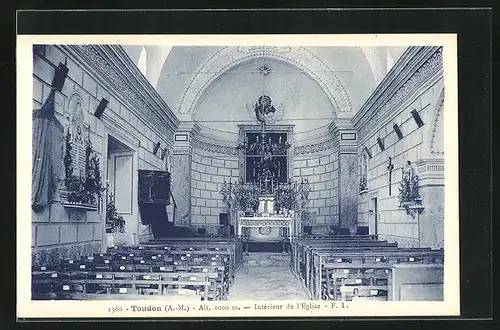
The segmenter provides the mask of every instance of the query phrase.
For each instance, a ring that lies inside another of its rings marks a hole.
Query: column
[[[421,159],[416,162],[417,169],[417,173],[419,177],[419,191],[422,201],[423,209],[422,213],[417,215],[418,221],[419,242],[421,247],[430,247],[436,249],[444,247],[444,159],[438,159],[429,158],[427,159]]]
[[[175,226],[190,226],[191,221],[191,173],[192,143],[193,139],[201,128],[197,124],[190,122],[181,122],[178,129],[175,133],[174,138],[174,143],[172,161],[172,191],[176,204],[176,216],[174,220]]]
[[[338,145],[338,188],[339,224],[340,228],[348,228],[351,234],[356,234],[358,221],[358,178],[357,139],[357,132],[353,129],[350,119],[345,119],[337,118],[334,123],[330,127],[332,134],[337,137]]]

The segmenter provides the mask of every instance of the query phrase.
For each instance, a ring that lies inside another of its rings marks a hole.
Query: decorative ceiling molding
[[[101,75],[105,77],[110,83],[106,84],[105,88],[116,92],[132,105],[130,108],[138,117],[146,119],[151,126],[155,127],[159,134],[168,131],[170,136],[179,124],[178,120],[154,89],[150,86],[145,77],[142,76],[135,65],[125,54],[125,50],[116,49],[111,46],[91,45],[73,45],[70,49],[75,51]],[[131,79],[135,77],[136,83],[134,84],[127,80]],[[129,59],[128,65],[124,61]],[[132,74],[137,71],[137,74]]]
[[[444,150],[436,150],[436,145],[437,143],[435,141],[440,122],[440,121],[444,120],[442,118],[442,114],[444,106],[444,97],[445,92],[444,88],[443,88],[439,95],[438,100],[436,104],[435,111],[435,115],[432,128],[430,134],[431,134],[430,141],[430,150],[431,154],[443,155],[444,154]]]
[[[218,144],[208,142],[197,139],[193,145],[193,147],[212,153],[219,155],[223,155],[236,156],[238,155],[238,150],[234,147]]]
[[[317,143],[300,145],[295,147],[294,150],[294,155],[302,155],[318,153],[324,151],[335,148],[338,146],[338,138],[336,137],[330,137],[330,138],[323,141]]]
[[[352,113],[353,107],[348,91],[341,81],[325,62],[304,47],[271,47],[257,46],[255,47],[223,47],[212,56],[208,60],[196,73],[188,85],[182,96],[178,112],[182,114],[192,113],[204,91],[226,71],[240,64],[253,59],[262,58],[266,58],[273,59],[287,63],[306,73],[319,84],[326,94],[330,101],[333,107],[334,115]]]
[[[358,132],[359,140],[361,140],[371,132],[384,118],[397,109],[402,104],[413,94],[427,81],[436,74],[443,74],[442,46],[437,48],[430,47],[421,47],[416,51],[423,50],[427,55],[424,61],[406,80],[393,82],[395,86],[392,86],[389,91],[387,86],[379,88],[386,90],[376,91],[371,95],[377,95],[377,101],[368,100],[369,108],[363,107],[353,120],[356,128]],[[401,70],[405,70],[412,73],[411,69],[398,62],[396,65],[401,64]],[[401,73],[391,71],[392,78]],[[429,55],[424,51],[435,50]],[[383,82],[378,86],[383,86]]]

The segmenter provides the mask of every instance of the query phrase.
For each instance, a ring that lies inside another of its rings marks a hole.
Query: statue
[[[418,177],[414,168],[411,162],[408,160],[403,168],[402,175],[402,179],[400,191],[401,201],[404,202],[411,202],[420,197],[418,189]]]
[[[258,122],[262,123],[263,125],[267,125],[272,124],[279,120],[283,117],[284,111],[284,106],[280,102],[276,107],[272,104],[272,100],[270,96],[266,95],[260,96],[255,104],[247,103],[247,108],[248,112],[255,116]]]
[[[266,95],[263,95],[259,97],[258,101],[254,106],[255,113],[256,117],[259,122],[265,122],[265,116],[276,111],[275,107],[272,105],[272,101],[270,97]]]

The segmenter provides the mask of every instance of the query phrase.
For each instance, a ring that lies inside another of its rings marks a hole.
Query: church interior
[[[350,46],[321,47],[106,45],[34,45],[33,50],[33,124],[31,224],[32,300],[165,299],[188,299],[200,301],[278,299],[316,300],[443,301],[444,229],[444,137],[443,114],[444,91],[442,47]]]

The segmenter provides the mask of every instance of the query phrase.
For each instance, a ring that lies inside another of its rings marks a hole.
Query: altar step
[[[280,242],[248,242],[248,247],[247,251],[251,253],[252,252],[267,252],[282,253],[283,251],[283,244]],[[286,246],[286,251],[288,251],[288,246]],[[245,249],[246,247],[246,243],[245,243]]]
[[[258,252],[252,252],[247,255],[243,255],[243,264],[249,266],[276,266],[285,269],[290,265],[290,256],[287,254],[278,253]]]

